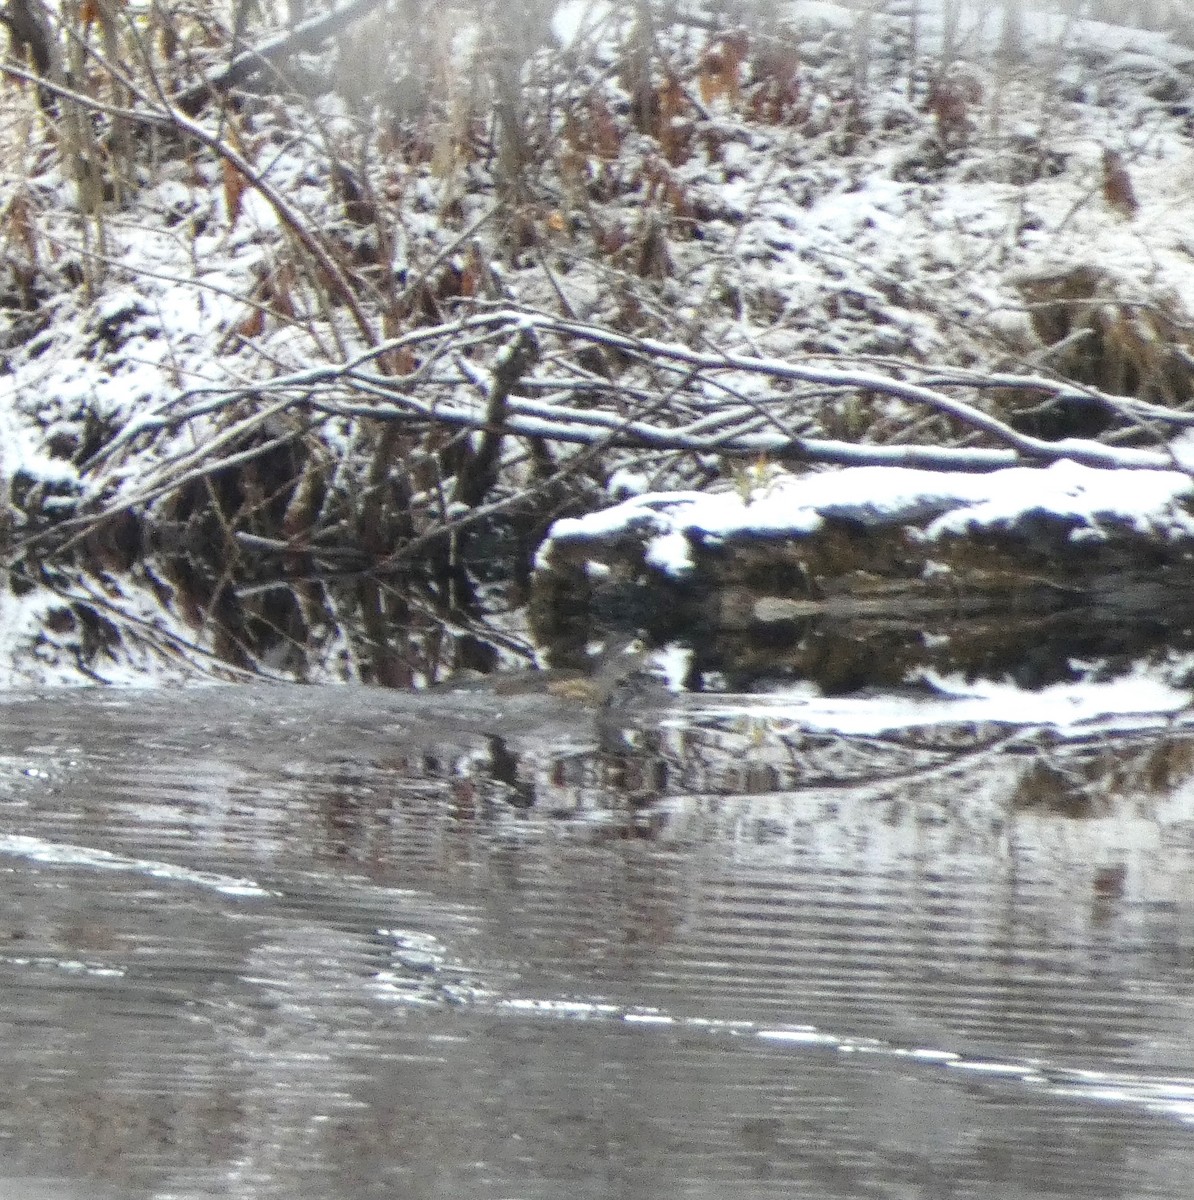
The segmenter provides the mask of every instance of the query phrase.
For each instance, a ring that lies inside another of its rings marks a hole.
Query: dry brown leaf
[[[346,218],[351,222],[359,226],[371,226],[377,222],[378,213],[367,190],[356,173],[340,162],[333,165],[333,178],[338,195],[343,205]]]
[[[285,262],[270,273],[266,281],[266,287],[270,306],[277,315],[286,319],[293,320],[297,317],[298,309],[294,297],[294,292],[297,285],[297,276],[293,263]]]
[[[101,0],[82,0],[78,13],[78,20],[85,36],[89,32],[92,26],[96,24],[104,25],[110,30],[112,26],[111,12],[106,12]],[[124,0],[108,0],[113,7],[124,7]]]
[[[983,99],[982,83],[969,75],[956,75],[938,79],[931,88],[928,96],[927,107],[935,118],[939,136],[944,143],[956,143],[966,141],[971,131],[971,110]]]
[[[181,47],[178,30],[172,20],[161,19],[158,29],[158,38],[160,50],[163,58],[168,62],[172,62],[178,54]]]
[[[379,366],[384,374],[399,376],[412,374],[417,367],[418,363],[414,354],[409,347],[400,347],[384,352],[378,359]]]
[[[768,51],[755,59],[753,70],[754,83],[750,100],[751,111],[758,121],[770,124],[781,124],[793,118],[797,112],[800,99],[799,57],[795,49],[786,48]]]
[[[583,183],[588,177],[588,157],[584,152],[572,145],[565,145],[559,156],[558,165],[562,177],[571,184],[576,185]]]
[[[641,226],[635,256],[635,270],[641,277],[658,281],[671,277],[673,273],[673,265],[665,232],[660,221],[648,212]]]
[[[314,524],[317,517],[323,492],[323,475],[318,466],[308,465],[304,470],[292,493],[281,522],[281,532],[288,541],[292,541],[308,531]]]
[[[592,141],[592,150],[598,157],[607,162],[615,160],[621,152],[622,138],[612,113],[600,97],[594,97],[589,104],[589,119]]]
[[[732,68],[735,74],[740,76],[741,68],[746,59],[749,48],[749,40],[747,32],[743,29],[739,29],[726,34],[723,40],[727,62]]]
[[[658,94],[658,128],[654,132],[668,162],[674,166],[682,165],[689,157],[692,128],[688,119],[690,106],[682,86],[673,75],[660,88]]]
[[[1134,217],[1138,210],[1139,206],[1131,180],[1122,157],[1119,153],[1104,147],[1102,157],[1103,181],[1102,188],[1104,197],[1109,206],[1128,219]]]
[[[38,241],[32,206],[27,192],[22,188],[15,192],[0,217],[6,240],[9,244],[19,246],[28,265],[36,267],[38,263]]]
[[[228,159],[222,161],[222,178],[224,199],[229,226],[234,227],[243,209],[243,198],[249,184],[242,172]]]
[[[595,240],[599,249],[604,255],[612,257],[624,248],[630,241],[630,236],[626,229],[620,224],[615,224],[607,228],[597,230],[595,234]]]
[[[702,56],[698,76],[698,85],[703,101],[708,105],[725,96],[730,106],[736,106],[740,98],[742,64],[746,54],[748,43],[744,31],[723,36],[708,47]]]
[[[646,164],[645,173],[647,184],[645,194],[645,203],[648,208],[660,205],[670,209],[674,218],[683,221],[692,221],[695,217],[695,212],[683,187],[667,164],[657,159]]]
[[[235,328],[235,332],[241,337],[247,339],[257,338],[265,331],[265,313],[263,308],[255,305]]]

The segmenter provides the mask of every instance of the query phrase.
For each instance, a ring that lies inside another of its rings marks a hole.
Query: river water
[[[1173,720],[1048,729],[969,721],[840,736],[772,707],[661,703],[613,721],[550,698],[412,697],[360,688],[229,687],[174,691],[10,692],[0,700],[0,1195],[10,1198],[524,1198],[1189,1197],[1194,1156],[1194,735]]]

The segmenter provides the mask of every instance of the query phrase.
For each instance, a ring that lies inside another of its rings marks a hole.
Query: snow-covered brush
[[[627,455],[753,463],[911,466],[952,471],[983,471],[1071,460],[1085,465],[1128,470],[1182,468],[1167,439],[1194,424],[1194,415],[1040,376],[819,358],[781,359],[643,338],[533,310],[503,306],[404,334],[352,356],[239,387],[196,387],[140,414],[87,461],[77,514],[41,534],[56,542],[90,535],[120,514],[133,514],[150,524],[176,513],[179,495],[248,472],[274,501],[250,504],[245,484],[238,485],[239,504],[224,511],[231,532],[246,531],[257,549],[319,554],[321,544],[376,560],[378,544],[392,563],[506,510],[533,507],[535,493],[561,500],[567,478]],[[1076,399],[1105,408],[1116,428],[1152,431],[1153,449],[1075,438],[1051,441],[1022,433],[989,411],[984,395],[1012,390],[1054,400]],[[950,439],[849,441],[817,435],[818,411],[830,397],[862,394],[904,415],[886,429],[913,428],[925,412],[950,426]],[[403,497],[379,541],[363,500],[381,488]],[[388,374],[376,368],[383,355],[409,363],[406,374]],[[596,349],[618,368],[601,376],[587,365]],[[263,467],[284,452],[286,470],[271,483]],[[345,446],[339,461],[312,447]],[[318,504],[311,501],[312,470],[320,479]]]

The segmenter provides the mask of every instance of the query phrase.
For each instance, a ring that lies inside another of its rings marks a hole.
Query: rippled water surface
[[[354,689],[223,688],[176,693],[92,692],[9,695],[0,705],[0,1195],[13,1198],[384,1197],[1189,1197],[1194,1160],[1194,740],[1178,728],[1053,733],[987,725],[913,728],[893,737],[835,737],[768,710],[647,710],[614,725],[550,699],[414,698]]]

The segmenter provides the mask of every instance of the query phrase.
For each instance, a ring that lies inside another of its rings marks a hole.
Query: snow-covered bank
[[[704,690],[706,677],[729,682],[730,690],[811,686],[813,695],[843,696],[880,688],[929,690],[933,719],[1000,719],[998,714],[1082,711],[1085,702],[1133,705],[1143,683],[1159,684],[1144,707],[1185,708],[1194,613],[1194,481],[1182,471],[1105,471],[1062,461],[1044,470],[1017,469],[978,475],[866,467],[797,475],[760,469],[740,490],[640,495],[601,512],[556,522],[539,554],[533,615],[540,638],[569,645],[617,621],[639,621],[658,638],[686,646],[685,686]],[[861,725],[905,709],[903,693],[892,709],[866,707]],[[818,707],[801,699],[799,720],[817,720]],[[854,701],[847,712],[827,711],[829,723],[853,720]]]
[[[1153,613],[1163,604],[1185,613],[1183,593],[1194,586],[1194,481],[1185,471],[1121,471],[1092,468],[1063,460],[1043,469],[1018,468],[980,474],[869,467],[795,475],[772,467],[745,473],[736,488],[700,493],[646,493],[599,512],[555,522],[537,557],[543,609],[610,589],[656,588],[662,597],[685,593],[713,600],[706,618],[729,626],[817,617],[845,618],[884,614],[940,613],[1008,604],[1023,609],[1027,596],[1051,594],[1055,601]]]
[[[1194,552],[1194,479],[1181,471],[1121,471],[1090,468],[1063,460],[1046,469],[1018,468],[982,474],[935,472],[893,467],[862,467],[799,476],[772,469],[744,479],[742,488],[705,493],[647,493],[592,515],[555,522],[540,553],[540,564],[547,567],[560,547],[602,543],[625,545],[628,539],[641,541],[645,566],[670,575],[683,575],[694,568],[694,553],[741,539],[797,540],[814,536],[834,520],[866,528],[895,527],[911,531],[930,557],[933,543],[993,531],[1015,534],[1031,519],[1046,518],[1065,528],[1064,539],[1072,545],[1093,544],[1126,534],[1139,535]]]
[[[196,446],[223,438],[244,453],[257,425],[236,439],[214,397],[251,398],[251,385],[325,365],[320,383],[289,387],[294,409],[317,395],[336,410],[314,432],[342,470],[311,466],[350,496],[377,445],[364,418],[385,406],[333,370],[363,351],[361,330],[327,297],[270,196],[280,196],[353,282],[364,323],[386,337],[507,300],[631,333],[779,357],[884,355],[915,364],[1044,370],[1140,399],[1185,400],[1183,323],[1194,293],[1186,185],[1193,159],[1188,126],[1194,71],[1190,49],[1162,33],[1033,14],[1021,61],[992,61],[995,5],[956,5],[949,62],[934,5],[923,5],[916,45],[906,16],[881,16],[872,27],[866,95],[857,95],[857,9],[826,3],[781,6],[776,25],[742,10],[743,30],[723,34],[683,6],[659,33],[645,80],[629,75],[635,24],[618,5],[594,6],[589,20],[566,14],[567,52],[540,46],[521,66],[529,196],[520,213],[504,212],[494,155],[501,150],[484,77],[492,32],[474,28],[465,10],[444,17],[445,66],[479,76],[475,91],[432,98],[458,105],[476,124],[449,128],[431,111],[395,142],[362,102],[331,91],[308,103],[274,98],[236,114],[245,158],[221,160],[210,148],[137,166],[146,178],[126,207],[102,215],[102,262],[96,262],[52,134],[14,106],[7,135],[11,176],[0,184],[7,220],[8,306],[0,312],[6,368],[0,387],[5,427],[0,473],[24,482],[17,517],[39,505],[41,478],[82,506],[161,505],[161,491],[196,465]],[[729,396],[768,406],[761,430],[875,443],[896,442],[917,414],[855,388],[803,388],[784,396],[732,375],[689,397],[708,429]],[[426,406],[483,420],[495,346],[458,371],[447,353],[413,344],[391,352],[382,372]],[[564,371],[539,370],[534,382],[561,419],[600,401],[593,374],[641,412],[659,414],[648,370],[573,351]],[[1104,197],[1104,149],[1117,155],[1135,198],[1132,219]],[[646,467],[668,487],[691,482],[692,468],[657,455]],[[950,444],[958,431],[941,420],[924,430],[925,441]],[[332,79],[350,42],[327,46]],[[498,493],[527,483],[512,471],[498,482]],[[206,127],[214,138],[228,114],[214,112]]]

